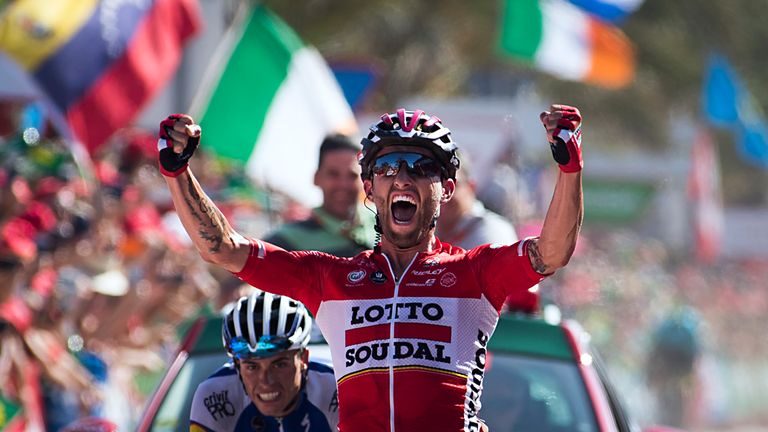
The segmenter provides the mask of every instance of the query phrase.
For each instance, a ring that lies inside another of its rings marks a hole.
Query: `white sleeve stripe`
[[[256,240],[257,246],[258,247],[256,255],[258,259],[264,259],[265,257],[266,248],[261,240]]]
[[[525,249],[525,244],[529,241],[536,238],[537,237],[527,237],[518,243],[518,256],[523,256]]]

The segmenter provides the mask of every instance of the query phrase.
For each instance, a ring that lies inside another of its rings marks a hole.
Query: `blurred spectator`
[[[98,415],[117,424],[121,430],[131,430],[145,400],[176,349],[180,324],[206,309],[216,310],[239,295],[240,280],[201,261],[197,252],[167,225],[178,218],[171,212],[166,188],[157,172],[153,135],[133,128],[120,134],[95,159],[97,184],[84,181],[93,176],[69,157],[66,143],[44,133],[35,145],[28,145],[12,127],[0,139],[0,405],[17,409],[16,424],[5,430],[45,430],[85,415]],[[627,391],[655,382],[646,363],[653,330],[674,305],[689,305],[707,324],[706,350],[700,351],[722,377],[708,388],[719,397],[693,397],[693,402],[708,401],[700,424],[693,420],[691,430],[705,430],[717,412],[719,422],[764,413],[764,380],[759,379],[768,351],[764,320],[768,307],[764,286],[768,275],[768,262],[760,258],[725,260],[707,267],[697,266],[680,253],[667,249],[662,240],[645,237],[630,227],[585,226],[580,242],[581,256],[547,282],[541,292],[561,306],[565,318],[577,318],[590,332],[612,372],[624,377]],[[311,214],[327,215],[334,224],[324,225],[311,218],[293,227],[301,240],[330,238],[353,254],[354,243],[344,236],[358,225],[344,217],[353,213],[361,224],[372,223],[372,214],[358,205],[361,192],[344,187],[344,177],[359,185],[354,148],[333,150],[321,157],[316,180],[321,189],[342,191]],[[280,196],[249,187],[241,170],[209,159],[196,158],[199,173],[236,222],[248,225],[247,231],[261,236],[274,208],[264,204],[280,203]],[[447,242],[462,218],[450,221],[454,209],[444,206],[437,235]],[[460,180],[453,205],[466,196],[469,203],[476,203],[471,180]],[[500,231],[491,230],[490,238],[476,242],[504,242]],[[519,198],[523,180],[518,175],[519,187],[506,193]],[[346,170],[325,163],[346,160]],[[318,247],[308,242],[288,247],[299,249]],[[474,204],[464,208],[465,215],[473,215]],[[648,371],[649,382],[639,380]]]
[[[699,397],[697,389],[698,385],[696,370],[702,350],[700,336],[700,318],[698,313],[690,307],[680,307],[668,315],[653,332],[651,342],[652,343],[647,361],[646,371],[650,386],[655,395],[659,421],[666,425],[683,428],[691,428],[696,401]]]
[[[487,209],[477,197],[476,192],[476,184],[472,177],[471,161],[466,155],[462,155],[462,166],[456,175],[456,187],[452,199],[442,205],[436,228],[436,236],[442,241],[467,249],[490,243],[513,244],[519,239],[515,228],[509,220],[502,216]],[[505,309],[532,312],[537,310],[539,305],[539,298],[537,294],[539,287],[535,285],[526,292],[516,296],[507,298]]]
[[[361,147],[346,136],[337,134],[326,137],[320,147],[318,166],[313,182],[322,190],[323,200],[321,206],[312,210],[310,217],[304,220],[283,225],[264,239],[266,241],[289,250],[315,250],[348,257],[373,247],[373,213],[360,206],[362,191],[360,179],[360,168],[356,156]]]
[[[516,242],[518,238],[515,228],[507,219],[485,208],[482,202],[476,198],[476,183],[471,176],[471,167],[466,156],[462,154],[462,167],[457,173],[455,192],[451,200],[441,206],[441,211],[436,230],[437,237],[442,241],[468,249],[484,244],[491,243],[512,244]]]

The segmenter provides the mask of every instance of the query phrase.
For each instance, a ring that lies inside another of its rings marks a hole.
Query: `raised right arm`
[[[235,231],[215,204],[205,193],[186,163],[194,152],[201,134],[200,126],[196,125],[191,117],[184,115],[174,115],[161,123],[159,147],[160,153],[160,167],[170,191],[175,208],[184,227],[201,256],[206,261],[220,266],[231,272],[236,273],[243,269],[250,252],[250,241]]]

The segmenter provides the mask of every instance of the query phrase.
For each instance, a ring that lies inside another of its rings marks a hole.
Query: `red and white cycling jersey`
[[[312,312],[330,346],[338,388],[340,431],[479,431],[478,410],[486,356],[486,345],[497,323],[501,307],[508,296],[514,301],[523,301],[533,295],[527,290],[544,278],[531,267],[526,248],[526,240],[510,245],[484,245],[468,251],[437,241],[433,252],[416,254],[399,281],[394,278],[390,263],[384,254],[367,251],[352,258],[341,258],[314,251],[289,252],[259,240],[252,240],[251,254],[242,271],[236,274],[240,279],[263,290],[289,296],[303,302]]]

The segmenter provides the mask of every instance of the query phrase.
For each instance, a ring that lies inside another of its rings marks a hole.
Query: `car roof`
[[[213,352],[223,352],[222,337],[222,317],[216,314],[208,312],[181,325],[178,332],[182,341],[183,349],[190,354],[201,354]]]
[[[488,348],[493,352],[503,352],[570,361],[574,361],[576,357],[573,346],[567,333],[568,331],[562,323],[553,324],[536,315],[512,313],[501,315],[494,333],[489,342]]]

